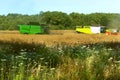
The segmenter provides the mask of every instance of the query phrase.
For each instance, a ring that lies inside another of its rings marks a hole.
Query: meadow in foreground
[[[51,47],[46,46],[45,44],[41,44],[37,45],[33,43],[29,44],[30,43],[18,42],[10,42],[0,41],[0,79],[3,80],[119,80],[120,78],[120,43],[116,42],[105,43],[87,44],[85,45],[77,44],[73,46],[74,45],[71,46],[63,43],[62,45],[57,44]]]

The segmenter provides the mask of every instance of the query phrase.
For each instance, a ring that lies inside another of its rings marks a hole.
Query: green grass
[[[13,42],[15,43],[7,42],[0,42],[0,79],[3,80],[119,80],[120,78],[120,43],[101,43],[84,45],[80,45],[78,44],[74,46],[69,46],[65,44],[61,45],[57,45],[52,47],[47,47],[47,46],[43,44],[37,45],[33,43],[32,44]]]

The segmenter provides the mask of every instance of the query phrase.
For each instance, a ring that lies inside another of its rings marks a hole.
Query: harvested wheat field
[[[21,43],[23,42],[28,43],[32,43],[39,44],[43,43],[49,46],[51,45],[60,44],[67,44],[71,45],[78,44],[89,44],[101,42],[120,42],[120,37],[119,33],[118,35],[114,35],[98,34],[79,34],[77,33],[73,30],[52,30],[51,29],[50,34],[36,34],[38,35],[34,34],[35,35],[31,34],[21,34],[17,31],[6,31],[0,32],[0,41],[10,42],[14,42],[12,43],[17,42]]]

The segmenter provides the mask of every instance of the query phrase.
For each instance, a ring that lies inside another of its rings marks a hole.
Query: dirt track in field
[[[114,35],[98,34],[79,34],[77,33],[73,30],[52,30],[51,29],[50,34],[42,34],[36,35],[31,34],[25,35],[27,34],[21,34],[17,31],[0,31],[0,41],[4,41],[15,42],[20,42],[18,43],[22,42],[31,43],[39,44],[44,43],[49,46],[50,45],[54,45],[59,43],[60,44],[67,44],[71,45],[76,44],[88,44],[100,42],[120,42],[120,34],[118,35]]]

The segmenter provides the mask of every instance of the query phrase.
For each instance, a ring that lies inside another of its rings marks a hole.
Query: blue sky
[[[98,12],[109,13],[120,13],[120,0],[1,0],[0,3],[0,15],[7,15],[9,13],[14,13],[27,14],[31,15],[32,14],[37,14],[41,11],[61,11],[69,14],[70,13],[75,12],[87,14],[92,13]]]

